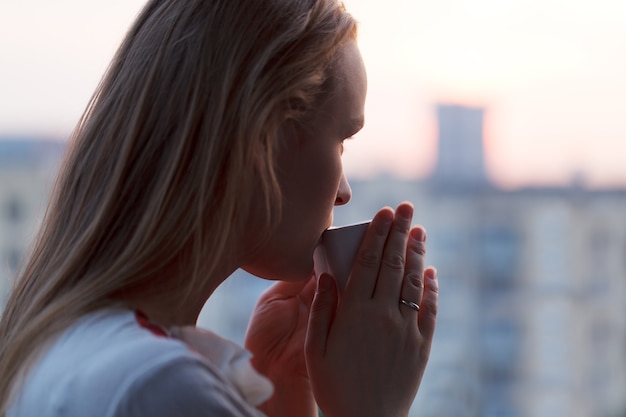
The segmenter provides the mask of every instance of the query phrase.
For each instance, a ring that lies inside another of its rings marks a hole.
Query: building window
[[[488,225],[479,231],[478,239],[479,249],[479,257],[481,278],[485,286],[494,289],[512,289],[515,285],[515,272],[519,263],[520,249],[520,244],[518,235],[515,229],[509,226],[503,225]]]
[[[18,223],[25,218],[25,209],[24,205],[16,195],[11,195],[6,201],[4,206],[5,216],[9,223]]]
[[[513,318],[501,318],[488,321],[482,325],[482,334],[481,347],[484,377],[488,380],[507,378],[511,378],[515,373],[518,363],[520,355],[520,347],[523,341],[523,336],[521,326]]]

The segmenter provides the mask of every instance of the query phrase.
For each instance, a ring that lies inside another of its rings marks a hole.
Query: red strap
[[[140,326],[146,329],[156,336],[161,337],[170,337],[169,333],[166,329],[159,325],[155,323],[151,322],[146,314],[139,310],[135,310],[135,316],[137,321]]]

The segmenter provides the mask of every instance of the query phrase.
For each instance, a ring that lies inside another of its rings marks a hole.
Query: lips
[[[316,242],[316,246],[320,245],[321,244],[324,232],[330,228],[330,226],[328,226],[321,232],[317,241]]]

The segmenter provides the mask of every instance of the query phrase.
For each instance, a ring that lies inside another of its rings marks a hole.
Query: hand
[[[315,397],[325,416],[406,416],[417,392],[428,359],[435,326],[438,297],[438,285],[435,268],[424,270],[425,232],[421,227],[410,228],[413,211],[411,204],[403,203],[394,212],[388,208],[379,211],[368,229],[343,295],[340,301],[334,280],[326,274],[320,278],[311,311],[306,344],[306,357],[308,370]],[[420,304],[419,312],[399,302],[400,298]]]
[[[278,282],[270,287],[259,299],[252,315],[246,336],[245,346],[253,354],[252,363],[255,368],[273,382],[275,391],[273,397],[261,406],[262,411],[270,417],[285,416],[317,416],[317,407],[314,400],[307,372],[304,354],[304,346],[310,309],[316,285],[312,276],[309,280],[302,282]]]

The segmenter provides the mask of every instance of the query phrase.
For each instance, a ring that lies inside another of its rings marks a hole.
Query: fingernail
[[[426,240],[426,234],[424,229],[420,227],[417,227],[411,230],[411,237],[416,240],[421,242],[425,242]]]
[[[436,278],[437,276],[437,271],[434,267],[430,267],[425,271],[425,275],[427,278],[432,280]]]
[[[319,293],[323,293],[327,292],[331,289],[332,283],[332,278],[328,275],[324,273],[320,277],[318,281],[318,291]]]
[[[392,223],[394,217],[394,213],[392,209],[388,207],[381,209],[378,214],[378,218],[379,217],[381,222],[388,224]]]
[[[372,223],[376,225],[378,231],[382,233],[387,233],[388,229],[391,225],[393,221],[394,214],[391,209],[386,208],[381,210],[377,214],[373,220]]]
[[[396,213],[401,217],[405,219],[411,219],[413,215],[413,210],[414,212],[413,206],[409,204],[402,204],[397,208]]]

